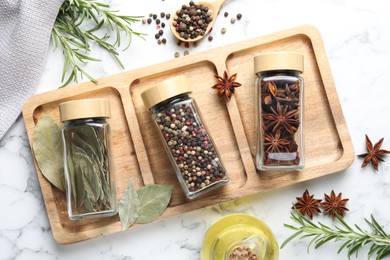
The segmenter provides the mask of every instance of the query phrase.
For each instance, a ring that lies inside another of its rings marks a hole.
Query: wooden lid
[[[182,94],[186,93],[190,93],[193,91],[189,85],[185,76],[177,76],[168,79],[143,92],[141,95],[144,105],[149,109],[157,104],[170,98]]]
[[[65,121],[77,119],[92,118],[104,117],[106,118],[110,117],[110,108],[108,99],[83,99],[81,100],[76,100],[60,103],[59,107],[60,113],[60,117],[61,121]]]
[[[303,72],[304,65],[303,60],[303,55],[299,53],[289,52],[277,52],[273,53],[265,53],[254,57],[254,69],[255,73],[267,71],[278,70],[293,70]]]

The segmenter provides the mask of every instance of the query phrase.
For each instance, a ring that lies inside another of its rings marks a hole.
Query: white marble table
[[[361,169],[361,159],[356,159],[350,168],[340,173],[226,203],[212,208],[200,209],[194,212],[120,233],[67,246],[59,245],[54,241],[48,221],[29,146],[23,121],[20,117],[0,143],[0,196],[1,200],[0,227],[0,259],[115,259],[198,259],[203,237],[209,226],[226,214],[237,212],[249,213],[265,221],[271,227],[280,245],[292,232],[284,228],[282,223],[292,223],[289,219],[291,203],[307,189],[319,197],[334,190],[349,198],[346,220],[350,223],[356,223],[365,227],[364,219],[374,214],[390,233],[390,155],[380,166],[380,172],[375,172],[371,166]],[[318,1],[300,0],[295,1],[283,0],[231,0],[223,7],[222,12],[228,11],[231,17],[239,12],[243,15],[242,20],[231,25],[228,19],[220,15],[215,25],[213,42],[205,40],[195,48],[189,48],[190,54],[211,48],[271,33],[303,24],[313,24],[321,32],[341,103],[356,153],[365,152],[364,136],[367,132],[374,142],[385,136],[383,148],[390,149],[389,91],[390,85],[390,35],[389,2],[384,0],[365,1],[361,0],[322,0]],[[172,59],[176,50],[183,54],[184,48],[179,48],[166,28],[167,45],[158,45],[154,39],[155,27],[139,24],[134,29],[149,33],[145,41],[134,37],[131,47],[120,55],[126,71]],[[297,240],[280,251],[280,259],[315,259],[319,260],[346,259],[346,253],[336,254],[340,243],[331,243],[317,250],[306,251],[307,240],[301,241]],[[133,15],[147,15],[151,13],[169,12],[174,10],[178,1],[168,0],[150,0],[150,5],[140,1],[110,0],[112,7]],[[38,93],[56,89],[59,85],[63,61],[61,52],[49,50],[46,65],[36,92]],[[104,59],[104,63],[93,64],[87,69],[97,78],[122,71],[106,54],[96,49],[98,57]],[[366,259],[367,251],[361,251],[357,259]],[[221,35],[219,31],[223,27],[227,27],[227,34]],[[332,221],[319,217],[316,218],[332,225]]]

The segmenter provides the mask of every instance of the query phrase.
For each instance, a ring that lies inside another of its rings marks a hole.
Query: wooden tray
[[[24,104],[23,113],[29,139],[31,144],[35,125],[40,115],[45,114],[50,116],[60,125],[58,105],[62,102],[77,99],[97,97],[104,97],[110,100],[112,112],[109,122],[111,126],[112,158],[113,173],[117,180],[117,192],[119,199],[131,178],[137,190],[141,185],[154,184],[174,184],[173,196],[168,208],[160,218],[161,219],[240,197],[304,181],[340,171],[350,166],[354,159],[354,152],[338,98],[319,31],[309,25],[296,28],[233,44],[147,67],[103,78],[96,84],[89,82],[33,96]],[[143,91],[161,81],[178,74],[185,74],[193,84],[193,96],[197,101],[206,123],[220,153],[231,180],[227,185],[193,201],[186,200],[152,123],[149,112],[145,110],[140,95]],[[304,119],[305,150],[306,168],[301,171],[279,171],[257,172],[255,168],[255,109],[253,57],[261,53],[271,51],[295,51],[304,54],[305,71],[303,75],[305,82]],[[37,172],[53,234],[58,243],[65,244],[72,243],[120,231],[121,227],[118,217],[72,221],[68,219],[64,194],[50,185],[37,168]],[[214,74],[222,75],[226,69],[229,74],[238,73],[237,81],[243,83],[229,103],[216,96],[215,90],[210,88],[215,84]]]

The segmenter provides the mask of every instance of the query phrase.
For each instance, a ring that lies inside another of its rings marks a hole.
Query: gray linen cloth
[[[0,0],[0,140],[20,114],[24,101],[34,93],[35,88],[39,82],[43,66],[45,62],[50,41],[51,30],[60,7],[64,0]]]

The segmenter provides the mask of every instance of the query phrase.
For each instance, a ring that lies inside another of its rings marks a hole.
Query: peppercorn
[[[156,33],[158,34],[155,34],[155,38],[158,39],[159,39],[160,35],[161,34]]]
[[[161,19],[156,19],[156,24],[159,25],[161,21],[159,20]]]
[[[180,57],[180,53],[179,52],[175,52],[174,56],[175,58],[179,58]]]
[[[165,45],[167,41],[164,37],[162,40],[163,45],[164,43]]]
[[[189,55],[189,51],[187,50],[185,50],[183,54],[185,55],[183,56],[185,56]]]
[[[146,24],[146,19],[142,19],[142,24]]]
[[[221,31],[222,34],[225,34],[226,32],[226,28],[222,28]]]
[[[161,35],[163,35],[163,30],[159,30],[158,34]]]
[[[236,20],[235,18],[231,18],[230,22],[233,24],[237,21]]]
[[[156,20],[157,16],[157,14],[153,14],[153,19]]]
[[[240,14],[237,14],[237,18],[239,21],[242,17],[242,14],[238,13]]]
[[[210,35],[208,38],[209,41],[212,41],[213,40],[213,36]]]
[[[227,17],[228,16],[228,12],[225,12],[224,15],[224,17]]]
[[[151,24],[152,20],[151,18],[148,18],[147,21],[148,24]]]
[[[161,12],[160,15],[161,18],[164,18],[165,17],[165,13],[163,12]]]
[[[166,16],[165,16],[167,20],[169,20],[171,16],[170,14],[166,14]]]
[[[161,24],[162,29],[163,28],[165,28],[165,23],[163,21]]]

